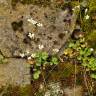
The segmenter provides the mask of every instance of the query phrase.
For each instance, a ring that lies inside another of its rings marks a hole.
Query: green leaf
[[[69,48],[74,48],[75,44],[73,43],[69,43]]]
[[[5,58],[0,54],[0,60]]]
[[[36,58],[38,58],[42,57],[42,52],[37,52],[36,54]]]
[[[33,77],[34,79],[38,79],[40,74],[41,74],[41,71],[37,70],[39,71],[34,72]]]
[[[42,62],[42,60],[43,59],[39,58],[37,59],[36,60],[36,66],[41,66]]]
[[[77,56],[77,60],[82,60],[82,56],[80,55],[81,56]]]
[[[42,52],[42,59],[45,60],[48,58],[48,54],[46,52]]]
[[[90,77],[96,79],[96,74],[93,73],[89,76],[92,76]]]
[[[56,65],[59,63],[57,58],[56,57],[52,57],[51,64],[51,65],[55,64]]]

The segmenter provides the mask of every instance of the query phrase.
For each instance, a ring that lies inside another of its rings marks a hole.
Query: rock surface
[[[5,7],[4,10],[1,6],[0,11],[0,45],[0,49],[2,53],[5,57],[10,57],[14,56],[15,51],[22,52],[28,49],[30,52],[34,52],[39,51],[39,45],[43,45],[45,47],[41,50],[44,50],[51,53],[55,53],[54,50],[54,49],[58,49],[59,50],[64,43],[63,42],[66,38],[66,34],[70,31],[72,18],[71,14],[69,14],[68,10],[63,10],[54,8],[44,7],[39,7],[35,5],[27,5],[17,4],[17,6],[15,10],[9,9]],[[29,33],[34,34],[34,38],[27,37]],[[28,22],[28,20],[30,20],[32,19],[36,22],[37,22],[36,24],[32,24],[32,22]],[[42,24],[42,26],[37,25],[39,24]],[[67,18],[68,22],[65,22]]]
[[[30,72],[29,74],[30,70],[27,65],[25,60],[19,59],[12,59],[12,58],[7,61],[10,63],[6,64],[5,64],[2,65],[1,63],[0,68],[0,89],[2,86],[6,86],[8,84],[17,85],[15,86],[20,85],[22,86],[23,85],[30,84]]]
[[[10,61],[8,64],[4,65],[0,65],[0,86],[6,85],[6,83],[22,85],[25,84],[29,84],[30,82],[30,68],[27,68],[26,66],[26,62],[22,59],[23,60],[14,58],[17,57],[21,54],[20,53],[27,51],[25,50],[29,50],[30,53],[35,52],[42,50],[46,51],[52,54],[56,53],[64,44],[64,42],[66,39],[67,34],[69,33],[73,23],[72,24],[72,19],[73,15],[70,14],[68,10],[69,9],[64,10],[58,9],[60,8],[42,7],[34,5],[25,5],[18,3],[16,5],[14,9],[12,9],[11,3],[10,1],[12,0],[0,0],[0,51],[3,55],[5,57],[10,58],[9,61]],[[40,48],[41,44],[44,48]],[[31,34],[29,37],[29,33]],[[31,21],[31,22],[28,21],[32,20]],[[35,24],[32,23],[36,22],[35,23]]]

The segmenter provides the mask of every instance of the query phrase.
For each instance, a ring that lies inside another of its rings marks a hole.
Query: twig
[[[89,96],[91,95],[90,92],[87,81],[86,74],[86,69],[84,67],[84,79],[85,85],[88,91]]]
[[[76,77],[77,79],[76,74],[76,70],[77,66],[75,62],[75,75],[74,80],[75,78],[74,83],[74,96],[77,96],[75,94],[76,82]]]

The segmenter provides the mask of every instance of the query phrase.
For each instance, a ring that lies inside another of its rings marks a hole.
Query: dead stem
[[[91,96],[92,95],[93,96],[90,91],[88,84],[89,85],[88,83],[86,71],[86,68],[84,68],[84,75],[83,73],[85,85],[88,91],[89,96]]]
[[[76,76],[76,69],[77,67],[76,62],[74,68],[75,66],[75,72],[74,76],[75,74],[74,81],[74,96],[77,96],[75,94],[76,82],[77,77]]]

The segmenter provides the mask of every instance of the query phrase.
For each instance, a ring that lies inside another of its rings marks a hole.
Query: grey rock
[[[12,58],[7,61],[10,63],[6,64],[1,64],[0,67],[0,87],[5,86],[7,85],[5,84],[10,84],[18,86],[18,85],[22,86],[28,84],[30,84],[30,69],[27,65],[25,60],[19,59],[12,59]]]
[[[17,4],[16,10],[14,10],[6,8],[6,10],[1,7],[0,10],[1,11],[2,9],[2,12],[0,14],[1,17],[3,17],[3,19],[0,19],[0,50],[5,57],[15,57],[12,55],[16,52],[14,51],[24,51],[28,49],[31,51],[29,52],[35,52],[40,51],[38,47],[39,45],[43,45],[44,47],[42,50],[52,54],[57,53],[52,50],[57,49],[59,50],[64,43],[63,41],[66,39],[66,31],[70,31],[71,25],[70,25],[72,20],[72,16],[70,15],[69,14],[67,10],[64,11],[60,9],[56,9],[54,8],[52,9],[48,7],[45,8],[36,6],[37,5],[27,5],[25,6],[21,4]],[[37,23],[41,23],[44,25],[41,27],[39,27],[29,22],[28,23],[28,18],[33,18]],[[27,36],[28,32],[32,32],[30,33],[35,34],[35,39],[31,39]],[[62,20],[69,18],[67,19],[69,20],[70,18],[70,22],[65,22]],[[19,21],[20,23],[21,20],[23,23],[24,24],[20,25]],[[17,27],[16,28],[16,29],[13,28]],[[15,25],[12,25],[13,24]]]

